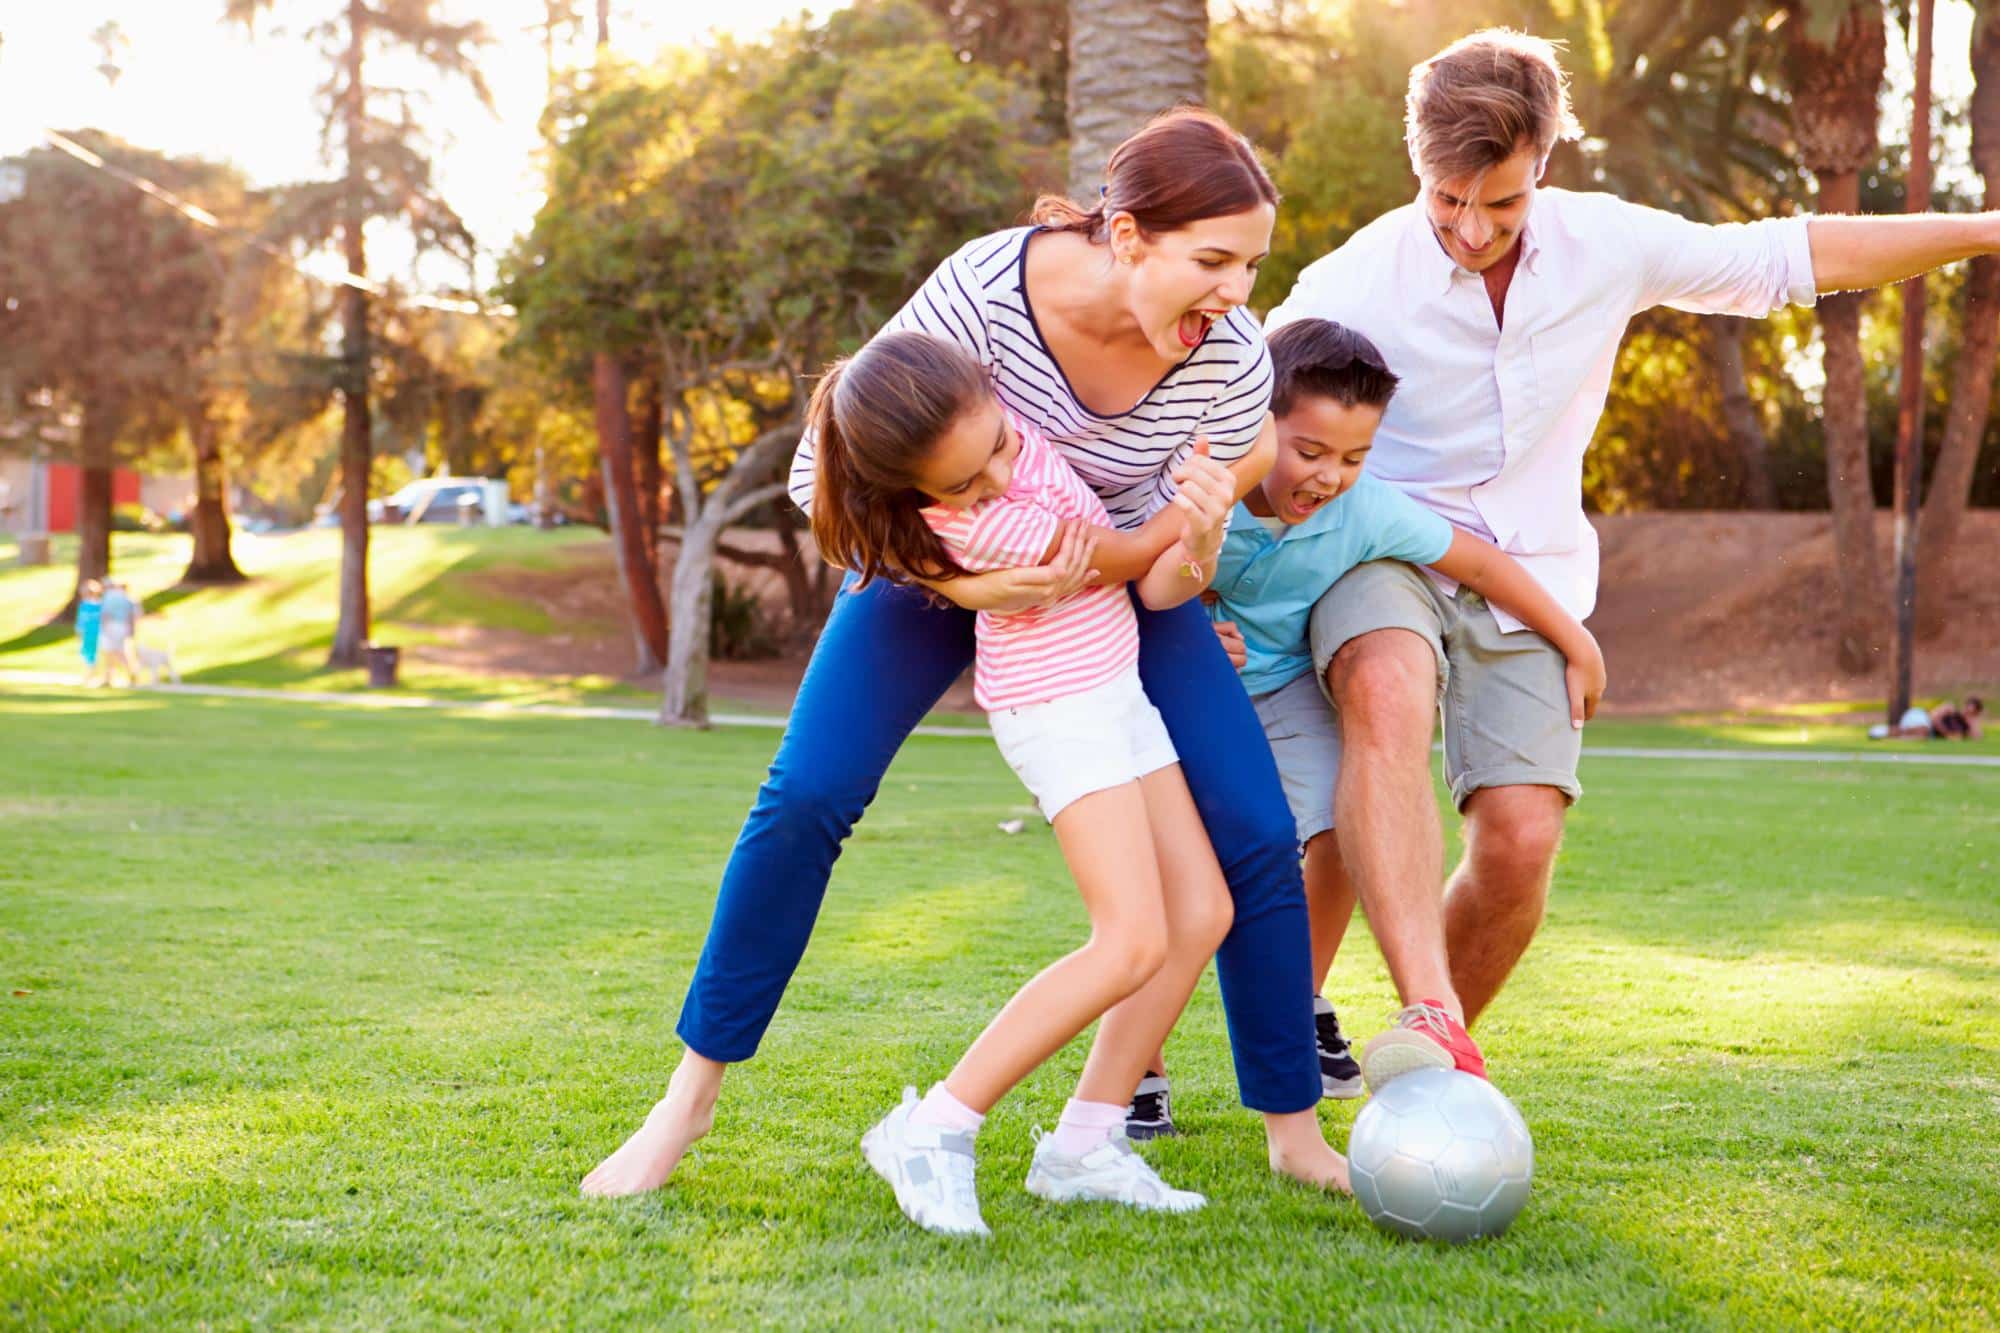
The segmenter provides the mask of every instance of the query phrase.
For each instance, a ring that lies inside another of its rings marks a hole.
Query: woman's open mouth
[[[1178,322],[1177,329],[1178,336],[1184,348],[1193,349],[1201,343],[1211,325],[1223,316],[1224,312],[1217,310],[1194,310],[1183,314]]]

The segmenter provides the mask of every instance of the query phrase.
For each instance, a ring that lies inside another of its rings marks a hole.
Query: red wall
[[[49,532],[61,533],[76,531],[81,485],[81,467],[71,463],[52,463],[48,465],[49,507]],[[133,470],[120,468],[113,471],[112,496],[113,504],[138,503],[140,499],[140,476]]]

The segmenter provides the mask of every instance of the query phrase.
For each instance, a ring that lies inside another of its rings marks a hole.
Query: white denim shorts
[[[1050,822],[1065,807],[1087,794],[1117,787],[1176,763],[1178,757],[1160,714],[1146,696],[1135,667],[1102,686],[1045,703],[993,710],[988,718],[1002,754],[1037,801]]]

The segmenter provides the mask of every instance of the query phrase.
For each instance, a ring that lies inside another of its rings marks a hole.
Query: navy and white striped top
[[[1273,391],[1270,359],[1256,319],[1240,306],[1215,323],[1185,361],[1174,367],[1130,410],[1104,417],[1083,406],[1043,340],[1025,292],[1026,250],[1036,227],[1019,227],[977,238],[946,259],[883,331],[919,330],[957,343],[983,364],[1002,404],[1035,425],[1100,497],[1117,528],[1134,529],[1170,501],[1175,489],[1170,474],[1191,452],[1197,436],[1210,440],[1210,457],[1228,463],[1249,451],[1261,429]],[[790,495],[802,509],[809,509],[814,486],[814,440],[808,432],[796,452],[788,480]]]

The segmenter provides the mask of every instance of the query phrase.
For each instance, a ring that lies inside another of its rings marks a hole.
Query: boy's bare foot
[[[1315,1188],[1351,1195],[1347,1160],[1325,1142],[1315,1110],[1309,1109],[1298,1113],[1265,1115],[1268,1161],[1272,1170]]]
[[[689,1147],[710,1131],[724,1066],[688,1051],[671,1079],[667,1095],[654,1105],[641,1127],[582,1180],[581,1193],[595,1197],[622,1197],[654,1190],[665,1184]]]

